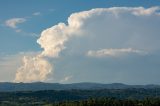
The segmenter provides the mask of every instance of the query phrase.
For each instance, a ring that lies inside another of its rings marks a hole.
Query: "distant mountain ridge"
[[[105,89],[121,89],[138,88],[151,89],[156,88],[160,88],[160,85],[156,85],[152,84],[148,85],[128,85],[120,83],[103,84],[99,83],[88,83],[90,82],[77,83],[67,84],[53,83],[35,82],[33,83],[18,83],[4,82],[0,82],[0,92],[4,92],[17,91],[31,91],[48,90],[69,90],[73,89],[88,90]]]

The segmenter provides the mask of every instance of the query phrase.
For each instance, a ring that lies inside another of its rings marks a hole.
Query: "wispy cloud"
[[[21,29],[18,29],[14,30],[18,33],[23,31]]]
[[[11,28],[15,28],[13,29],[17,28],[17,25],[25,22],[27,20],[24,18],[13,18],[6,20],[5,23],[6,26]]]
[[[131,48],[124,48],[118,49],[114,49],[110,48],[112,49],[103,49],[95,51],[91,50],[87,52],[87,56],[96,57],[101,57],[110,56],[114,57],[119,56],[126,54],[132,54],[130,53],[141,54],[146,54],[146,52],[139,50]]]
[[[56,10],[54,9],[49,9],[48,11],[52,12]]]
[[[31,15],[38,16],[42,14],[40,12],[36,12]]]
[[[5,21],[5,26],[6,26],[13,29],[16,33],[20,33],[21,35],[26,36],[38,37],[38,34],[31,32],[27,32],[23,30],[19,27],[17,26],[20,24],[22,24],[28,20],[26,19],[30,19],[32,17],[26,17],[24,18],[12,18]],[[35,13],[34,14],[34,15],[38,15],[41,13],[37,12]]]
[[[60,79],[60,83],[64,83],[70,80],[73,76],[68,76],[64,77],[61,81]]]

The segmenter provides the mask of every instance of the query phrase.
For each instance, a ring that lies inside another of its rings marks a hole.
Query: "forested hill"
[[[120,89],[137,88],[142,88],[147,89],[160,88],[160,85],[128,85],[120,83],[105,84],[95,83],[79,83],[67,84],[51,83],[36,82],[32,83],[15,83],[5,82],[1,82],[0,85],[0,92],[9,91],[31,91],[48,90],[69,90],[73,89],[88,90],[109,89]]]
[[[136,88],[132,88],[128,89],[114,89],[94,90],[54,90],[34,91],[26,91],[8,92],[0,92],[0,106],[159,106],[160,102],[160,89],[152,89]],[[99,100],[94,100],[88,101],[89,98],[94,98]],[[89,105],[90,103],[95,104],[97,105]],[[102,99],[102,100],[99,98],[109,98],[107,99]],[[150,103],[154,104],[155,105],[150,105]],[[145,104],[143,105],[138,105],[140,104]],[[58,104],[56,105],[52,105],[53,104]],[[51,104],[51,105],[47,105],[47,104]],[[103,104],[105,103],[106,105]]]

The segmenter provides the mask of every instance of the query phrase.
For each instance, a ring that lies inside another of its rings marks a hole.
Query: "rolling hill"
[[[57,83],[45,83],[41,82],[27,83],[15,83],[5,82],[1,82],[0,85],[0,92],[2,92],[7,91],[5,92],[12,91],[31,91],[48,90],[69,90],[74,89],[87,90],[91,90],[108,89],[121,89],[136,88],[140,88],[149,89],[156,88],[160,88],[160,85],[128,85],[120,83],[103,84],[99,83],[90,83],[86,82],[82,83],[63,84]]]

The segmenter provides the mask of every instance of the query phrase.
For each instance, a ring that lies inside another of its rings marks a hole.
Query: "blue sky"
[[[0,74],[0,81],[31,82],[37,81],[56,82],[64,83],[83,82],[113,83],[117,82],[129,84],[160,84],[159,76],[160,62],[160,51],[159,44],[160,38],[159,34],[160,22],[159,10],[160,2],[157,0],[136,0],[132,1],[128,0],[86,0],[78,0],[80,1],[72,0],[68,1],[68,0],[37,0],[32,1],[16,0],[12,1],[8,0],[1,0],[0,3]],[[84,14],[83,11],[87,11]]]

